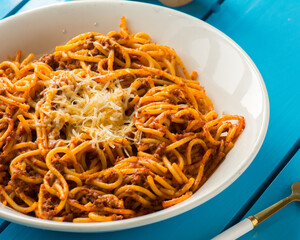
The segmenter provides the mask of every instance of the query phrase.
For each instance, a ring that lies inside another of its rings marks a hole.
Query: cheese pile
[[[108,82],[104,85],[93,80],[93,77],[87,76],[81,77],[71,71],[62,71],[47,82],[47,88],[42,93],[42,98],[37,105],[41,106],[40,110],[46,115],[46,123],[50,125],[53,129],[49,135],[49,140],[53,141],[58,138],[62,138],[61,133],[65,133],[65,138],[68,142],[74,137],[91,139],[93,143],[97,144],[105,141],[122,142],[122,139],[129,139],[129,134],[132,130],[133,125],[132,120],[134,113],[129,116],[125,114],[129,98],[132,97],[130,93],[130,88],[123,89],[118,81],[113,83]]]

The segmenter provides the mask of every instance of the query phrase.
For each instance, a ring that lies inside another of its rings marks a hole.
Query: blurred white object
[[[185,5],[193,1],[194,0],[158,0],[162,3],[168,6],[173,7],[177,7]]]
[[[212,239],[213,240],[233,240],[238,238],[242,236],[253,229],[254,227],[250,219],[247,218],[245,219],[219,235]]]

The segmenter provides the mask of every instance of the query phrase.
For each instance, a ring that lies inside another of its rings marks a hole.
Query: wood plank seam
[[[6,221],[2,222],[2,224],[0,226],[0,234],[9,226],[10,222]]]
[[[202,17],[202,20],[205,21],[213,14],[218,12],[221,6],[225,0],[219,0],[214,4],[213,4],[209,11]]]
[[[3,19],[10,16],[15,14],[16,13],[28,2],[30,1],[28,0],[23,0],[17,5],[9,12],[3,17]]]
[[[249,200],[238,212],[232,219],[225,227],[222,231],[223,231],[229,228],[235,224],[239,222],[245,217],[248,217],[244,215],[253,207],[253,206],[271,184],[284,168],[296,154],[300,149],[300,138],[298,138],[298,139],[287,154],[286,155],[283,160],[274,170],[266,180]]]

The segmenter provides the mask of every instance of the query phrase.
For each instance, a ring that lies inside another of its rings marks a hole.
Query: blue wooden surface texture
[[[287,206],[283,209],[261,224],[256,228],[240,239],[243,240],[248,240],[253,239],[257,240],[274,239],[284,239],[295,240],[300,239],[300,232],[299,228],[300,224],[300,202],[294,202]],[[247,212],[246,216],[250,216],[255,214],[268,207],[291,194],[291,185],[295,182],[300,181],[300,149],[297,153],[269,187],[258,200],[248,213]]]
[[[217,0],[194,0],[194,1],[186,5],[179,7],[173,7],[173,9],[183,12],[187,13],[198,18],[201,18],[205,16],[209,11],[214,9],[216,8]],[[22,8],[21,8],[19,12],[23,12],[29,10],[39,7],[53,4],[63,2],[66,0],[31,0]],[[156,0],[140,0],[139,2],[151,3],[157,5],[164,6],[160,1]],[[137,1],[139,0],[134,0]]]
[[[65,0],[31,0],[27,2],[18,12],[18,13],[23,12],[34,9],[40,7],[51,5],[53,4],[65,2]]]
[[[252,164],[238,180],[221,194],[204,204],[184,214],[162,222],[143,227],[118,232],[108,233],[86,234],[59,233],[26,227],[11,223],[0,235],[0,239],[18,239],[21,233],[24,240],[43,238],[44,239],[98,239],[102,238],[117,239],[121,238],[126,239],[153,239],[153,233],[156,239],[209,239],[226,227],[228,223],[233,222],[243,216],[246,208],[254,202],[267,182],[288,159],[293,151],[295,152],[299,141],[300,128],[299,124],[299,91],[300,87],[298,79],[299,71],[298,67],[300,47],[300,37],[299,33],[300,25],[300,2],[296,0],[290,1],[279,0],[275,1],[250,0],[246,1],[226,0],[222,5],[219,11],[208,18],[208,22],[222,31],[232,38],[247,52],[257,65],[265,80],[269,95],[271,107],[271,115],[269,128],[266,139],[258,155]],[[203,17],[213,6],[215,1],[211,1],[212,5],[208,5],[208,1],[202,1],[198,0],[178,10],[190,13],[199,18]],[[27,8],[35,7],[38,0],[27,3]],[[144,2],[158,2],[148,0]],[[206,9],[203,13],[201,9]],[[282,239],[274,237],[272,239]],[[285,187],[282,183],[281,188]]]
[[[21,0],[0,0],[0,19],[2,19],[4,17],[20,3],[23,1]]]
[[[188,14],[201,19],[207,15],[210,11],[215,11],[213,10],[217,9],[218,3],[217,5],[218,0],[193,0],[193,1],[183,6],[177,7],[169,7],[171,8]],[[147,3],[154,4],[167,7],[158,0],[133,0],[136,1],[143,2]]]

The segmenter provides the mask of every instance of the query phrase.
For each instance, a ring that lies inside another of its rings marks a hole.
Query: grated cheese
[[[80,137],[87,134],[94,144],[98,144],[105,141],[111,144],[111,142],[120,142],[125,139],[131,139],[129,135],[133,130],[133,125],[132,121],[134,113],[129,117],[125,113],[129,99],[134,96],[130,92],[130,88],[123,89],[118,81],[113,83],[108,82],[104,85],[93,80],[89,75],[81,77],[71,71],[63,71],[47,82],[47,89],[42,94],[42,103],[36,105],[41,106],[40,110],[46,115],[46,122],[54,129],[49,135],[49,140],[52,141],[56,139],[62,130],[66,135],[66,142],[70,141],[73,137]],[[49,97],[52,90],[55,92],[53,98]]]

